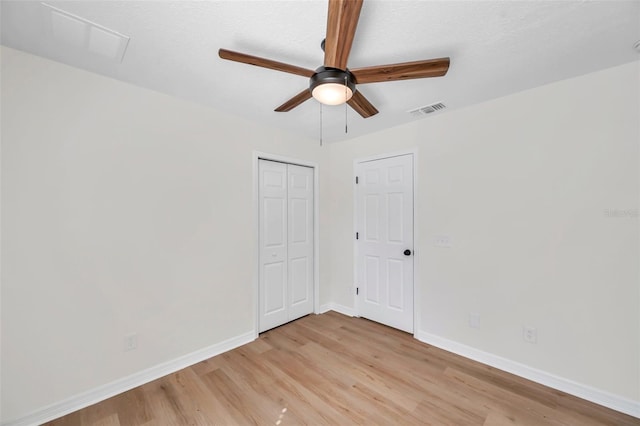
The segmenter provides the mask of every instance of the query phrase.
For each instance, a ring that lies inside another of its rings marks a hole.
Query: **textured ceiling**
[[[640,53],[632,47],[640,38],[640,1],[388,1],[365,0],[349,61],[350,68],[449,56],[452,62],[446,77],[362,85],[357,87],[381,112],[365,120],[349,108],[348,115],[349,133],[345,135],[345,106],[323,107],[323,137],[326,142],[342,140],[419,119],[407,114],[408,110],[438,102],[444,103],[448,108],[438,114],[530,88],[640,59]],[[311,99],[289,113],[275,113],[273,109],[308,86],[308,80],[303,77],[218,59],[217,50],[221,47],[314,69],[322,64],[323,54],[319,45],[325,34],[327,1],[46,1],[50,5],[130,37],[128,47],[121,63],[55,39],[52,35],[49,9],[37,1],[2,1],[1,5],[2,44],[120,80],[209,106],[316,139],[320,132],[320,106]]]

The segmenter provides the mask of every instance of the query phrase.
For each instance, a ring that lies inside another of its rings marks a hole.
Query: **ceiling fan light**
[[[353,95],[353,91],[346,85],[337,83],[325,83],[317,86],[312,90],[312,96],[321,103],[327,105],[340,105],[350,100]]]
[[[319,102],[326,105],[338,105],[343,104],[351,99],[356,90],[355,80],[352,74],[347,70],[342,70],[334,68],[330,68],[322,66],[317,69],[310,79],[310,90],[313,97]]]

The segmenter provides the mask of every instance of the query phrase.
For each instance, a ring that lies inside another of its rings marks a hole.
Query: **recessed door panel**
[[[290,276],[292,285],[291,288],[291,304],[296,305],[303,303],[309,300],[309,291],[310,283],[308,282],[309,276],[309,259],[305,257],[290,259]]]
[[[364,208],[365,232],[365,239],[371,241],[379,241],[379,236],[380,212],[379,210],[380,206],[379,194],[369,194],[365,196]]]
[[[284,186],[284,176],[282,171],[278,171],[264,170],[264,186],[267,188],[278,188],[282,189]]]
[[[388,180],[389,184],[399,183],[400,185],[403,181],[404,170],[404,166],[400,165],[401,166],[393,166],[388,168]]]
[[[380,300],[380,293],[379,295],[380,287],[380,258],[369,255],[365,257],[365,279],[367,283],[366,287],[364,289],[365,298],[368,303],[379,304]]]
[[[387,259],[387,276],[386,282],[393,284],[391,285],[387,285],[387,300],[389,308],[402,311],[404,308],[404,302],[403,298],[404,286],[400,285],[392,285],[395,283],[400,283],[404,282],[403,270],[404,268],[404,261],[401,259]]]
[[[270,315],[285,309],[285,301],[286,273],[284,261],[274,262],[276,263],[265,264],[263,269],[264,277],[264,290],[265,294],[264,301],[264,311],[266,315]]]
[[[366,183],[371,185],[376,184],[379,182],[379,170],[376,170],[370,169],[365,171],[364,176],[365,174],[365,178],[364,180]]]
[[[291,242],[295,244],[303,244],[308,242],[309,235],[308,234],[308,226],[307,226],[309,210],[308,205],[308,200],[304,199],[291,199],[290,204],[291,205],[290,218],[292,222],[291,231]]]
[[[290,184],[291,188],[298,189],[302,189],[300,190],[306,191],[311,189],[311,177],[304,173],[293,173],[289,175],[290,177]]]
[[[404,240],[403,224],[404,218],[403,205],[404,193],[389,193],[388,196],[387,208],[388,210],[387,214],[388,234],[388,242],[403,244]]]
[[[286,205],[286,200],[274,197],[265,197],[263,201],[264,221],[265,222],[264,243],[265,247],[280,247],[284,245],[286,241],[286,217],[285,213]]]

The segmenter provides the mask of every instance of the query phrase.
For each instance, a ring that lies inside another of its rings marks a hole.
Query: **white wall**
[[[2,421],[6,421],[157,364],[253,330],[253,271],[245,265],[254,257],[251,155],[253,149],[320,163],[321,302],[353,307],[353,158],[414,147],[419,149],[418,217],[418,289],[421,319],[417,329],[640,402],[640,319],[638,219],[632,215],[638,208],[639,100],[638,63],[568,80],[461,110],[451,111],[380,133],[319,148],[317,141],[302,139],[226,114],[2,47],[2,308]],[[538,345],[525,344],[520,336],[523,323],[538,327]],[[139,332],[139,349],[123,353],[124,334]],[[433,248],[433,235],[451,235],[452,249]],[[468,312],[481,313],[481,329],[467,327]],[[607,217],[605,210],[631,211],[624,217]]]
[[[420,279],[416,284],[420,308],[419,330],[635,401],[640,401],[640,298],[638,210],[639,206],[640,62],[622,66],[523,92],[479,105],[430,117],[404,126],[330,146],[331,281],[333,302],[353,308],[353,158],[418,147],[417,269]],[[539,342],[535,345],[523,342],[522,325],[536,326]],[[450,235],[454,247],[447,249],[433,247],[435,235]],[[468,317],[471,312],[481,314],[481,329],[469,328]]]
[[[246,266],[253,263],[252,150],[323,162],[317,141],[302,139],[200,106],[2,47],[2,420],[7,421],[152,366],[253,330],[253,269]],[[138,332],[138,350],[123,352],[123,337],[131,332]],[[321,304],[329,301],[328,292],[321,292]]]

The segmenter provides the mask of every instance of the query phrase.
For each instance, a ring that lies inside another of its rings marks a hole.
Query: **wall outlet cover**
[[[451,237],[444,235],[439,235],[434,238],[434,245],[437,247],[445,248],[449,248],[452,246]]]
[[[523,338],[526,342],[534,344],[537,343],[537,331],[535,327],[525,326],[523,328]]]
[[[469,326],[472,328],[476,328],[476,329],[480,328],[480,314],[476,313],[470,313],[469,316]]]
[[[131,351],[137,349],[138,341],[138,337],[137,333],[131,333],[133,334],[126,335],[124,338],[124,351]]]

